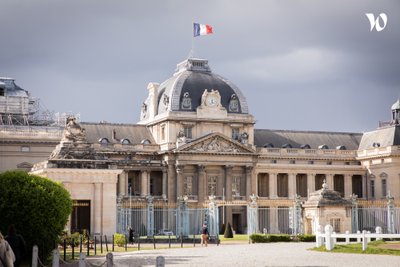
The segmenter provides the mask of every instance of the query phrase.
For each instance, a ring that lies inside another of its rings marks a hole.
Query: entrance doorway
[[[71,216],[71,233],[78,232],[83,233],[83,230],[87,230],[88,234],[90,233],[90,200],[74,200],[73,203],[73,210]]]
[[[241,214],[234,213],[233,215],[232,213],[232,227],[236,234],[238,234],[242,233],[241,224]]]

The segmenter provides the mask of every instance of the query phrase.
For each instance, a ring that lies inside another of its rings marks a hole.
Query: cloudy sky
[[[141,103],[146,99],[148,82],[162,82],[173,74],[177,63],[188,57],[192,44],[192,21],[213,25],[214,35],[194,38],[195,56],[207,58],[213,71],[229,79],[239,87],[247,98],[250,110],[257,120],[256,128],[278,129],[362,132],[375,129],[380,121],[390,120],[390,107],[400,96],[400,1],[346,1],[271,1],[232,0],[220,1],[187,1],[79,0],[64,1],[48,0],[0,0],[0,76],[14,77],[17,84],[41,100],[42,106],[52,111],[80,113],[82,121],[93,122],[105,121],[123,123],[136,123],[139,119]],[[364,13],[387,13],[388,21],[384,31],[370,31],[370,22]]]

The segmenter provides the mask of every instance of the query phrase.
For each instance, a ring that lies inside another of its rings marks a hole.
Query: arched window
[[[105,145],[110,143],[108,139],[106,138],[100,138],[99,141],[100,144]]]
[[[122,145],[127,145],[131,144],[130,140],[126,138],[124,139],[122,139],[121,142]]]
[[[299,147],[302,149],[311,149],[310,145],[308,144],[304,144]]]
[[[292,148],[292,145],[287,143],[285,144],[284,145],[283,143],[282,148]]]
[[[143,139],[141,142],[142,145],[147,145],[151,144],[150,140],[146,139]]]

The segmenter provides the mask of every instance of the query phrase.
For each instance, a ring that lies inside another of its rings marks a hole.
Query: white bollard
[[[325,226],[325,238],[326,248],[329,252],[330,251],[334,248],[334,245],[333,240],[331,236],[333,231],[333,227],[329,224]]]
[[[375,229],[377,234],[382,234],[382,228],[379,226],[378,225]],[[377,242],[379,240],[382,240],[382,238],[376,238]]]
[[[109,267],[113,267],[113,255],[112,253],[108,253],[106,256],[107,265],[105,266]]]
[[[81,252],[83,253],[80,253],[79,262],[79,267],[85,267],[86,265],[85,261],[86,257],[85,253]]]
[[[368,245],[368,241],[366,237],[366,232],[367,231],[363,230],[362,237],[362,250],[365,251],[367,249]]]
[[[349,235],[349,231],[347,231],[349,230],[345,231],[346,236],[345,241],[346,246],[348,244],[350,244],[350,239],[348,235]]]
[[[371,242],[371,237],[368,237],[367,240],[368,243]],[[371,232],[369,231],[367,231],[367,234],[371,234]]]
[[[54,249],[52,253],[53,257],[52,263],[52,267],[59,267],[59,264],[60,254],[58,250],[59,249]]]
[[[37,267],[38,263],[38,246],[36,245],[33,246],[32,259],[32,267]]]
[[[358,244],[360,241],[361,243],[361,238],[359,236],[357,239]],[[358,229],[357,234],[361,234],[361,233]]]

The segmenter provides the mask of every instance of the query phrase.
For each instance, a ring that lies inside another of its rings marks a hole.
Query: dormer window
[[[124,139],[122,139],[121,142],[122,145],[127,145],[131,144],[130,140],[126,138]]]
[[[274,145],[271,143],[267,143],[262,146],[265,148],[274,148]]]
[[[150,140],[146,139],[143,139],[141,142],[142,145],[147,145],[151,144]]]
[[[338,146],[337,145],[336,150],[346,150],[346,147],[342,145]]]
[[[329,147],[325,144],[318,146],[318,149],[329,149]]]
[[[108,139],[106,138],[100,138],[99,141],[100,144],[105,145],[110,143]]]
[[[283,143],[282,148],[292,148],[292,145],[287,143],[285,144],[284,145]]]
[[[303,144],[305,145],[301,145],[300,148],[303,149],[311,149],[310,145],[308,144]]]

